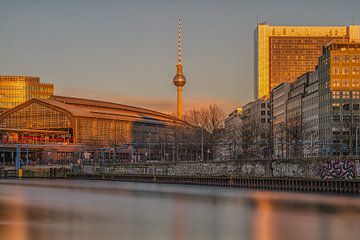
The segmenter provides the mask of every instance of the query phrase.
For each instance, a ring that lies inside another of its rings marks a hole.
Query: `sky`
[[[348,25],[352,23],[352,15],[360,25],[360,0],[354,0],[232,0],[68,0],[0,0],[0,75],[22,75],[39,76],[43,82],[55,83],[55,94],[117,102],[167,112],[176,112],[176,88],[171,81],[176,73],[177,49],[177,18],[181,16],[182,26],[182,58],[185,74],[188,80],[183,90],[183,106],[185,110],[207,106],[216,102],[227,113],[253,99],[253,34],[257,18],[272,25]]]

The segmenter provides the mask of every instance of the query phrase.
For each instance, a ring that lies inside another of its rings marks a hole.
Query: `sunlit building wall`
[[[119,104],[86,99],[58,96],[53,96],[47,99],[32,99],[13,108],[0,115],[0,138],[2,143],[71,143],[82,144],[92,146],[111,146],[115,144],[127,144],[134,143],[138,144],[163,142],[164,143],[169,143],[173,127],[183,125],[184,123],[171,116],[158,112],[146,109]]]
[[[360,26],[354,25],[348,26],[272,26],[265,23],[260,23],[255,30],[254,35],[254,95],[255,99],[264,97],[268,98],[272,88],[283,82],[291,82],[296,80],[298,76],[314,69],[318,62],[318,58],[322,55],[322,46],[332,40],[337,39],[355,40],[360,39]]]
[[[54,85],[46,83],[41,83],[39,77],[23,76],[0,76],[0,109],[6,109],[14,107],[17,105],[33,98],[42,99],[46,99],[50,97],[50,96],[54,94]]]
[[[360,136],[358,136],[360,125],[360,42],[341,41],[330,44],[324,48],[323,54],[319,59],[319,65],[318,69],[319,73],[319,136],[322,143],[321,150],[323,155],[349,155],[359,151]]]

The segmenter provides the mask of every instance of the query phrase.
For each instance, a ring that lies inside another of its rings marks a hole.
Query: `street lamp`
[[[203,128],[201,128],[201,160],[204,161],[204,149],[203,134]]]
[[[356,157],[358,154],[358,130],[360,129],[356,128],[356,141],[355,145],[356,149],[355,148]]]

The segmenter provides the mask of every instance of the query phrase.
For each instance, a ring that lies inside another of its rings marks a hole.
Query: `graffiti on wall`
[[[319,177],[321,173],[321,164],[318,163],[314,161],[310,161],[308,164],[308,176],[311,178],[319,178]]]
[[[247,176],[257,177],[261,177],[261,176],[265,175],[265,166],[263,164],[259,163],[247,163],[243,165],[241,169],[243,174]]]
[[[329,160],[324,163],[321,174],[321,178],[326,179],[352,179],[356,178],[355,166],[352,160],[337,160],[333,159],[335,160]]]
[[[303,165],[296,163],[285,162],[281,162],[273,161],[271,164],[271,168],[273,177],[284,177],[301,178],[305,177],[305,169]]]
[[[357,160],[355,161],[356,169],[357,176],[360,176],[360,160]]]

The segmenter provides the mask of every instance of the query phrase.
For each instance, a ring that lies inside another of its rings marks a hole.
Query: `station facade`
[[[112,147],[125,148],[124,146],[131,145],[142,146],[142,149],[151,148],[150,144],[161,143],[165,144],[174,141],[173,130],[186,126],[185,122],[179,120],[175,117],[155,111],[121,104],[78,98],[59,96],[53,96],[47,99],[32,99],[4,112],[0,117],[0,139],[3,146],[13,146],[20,144],[23,146],[34,146],[49,145],[56,146],[57,144],[63,148],[67,145],[85,146],[89,149],[109,149]]]

